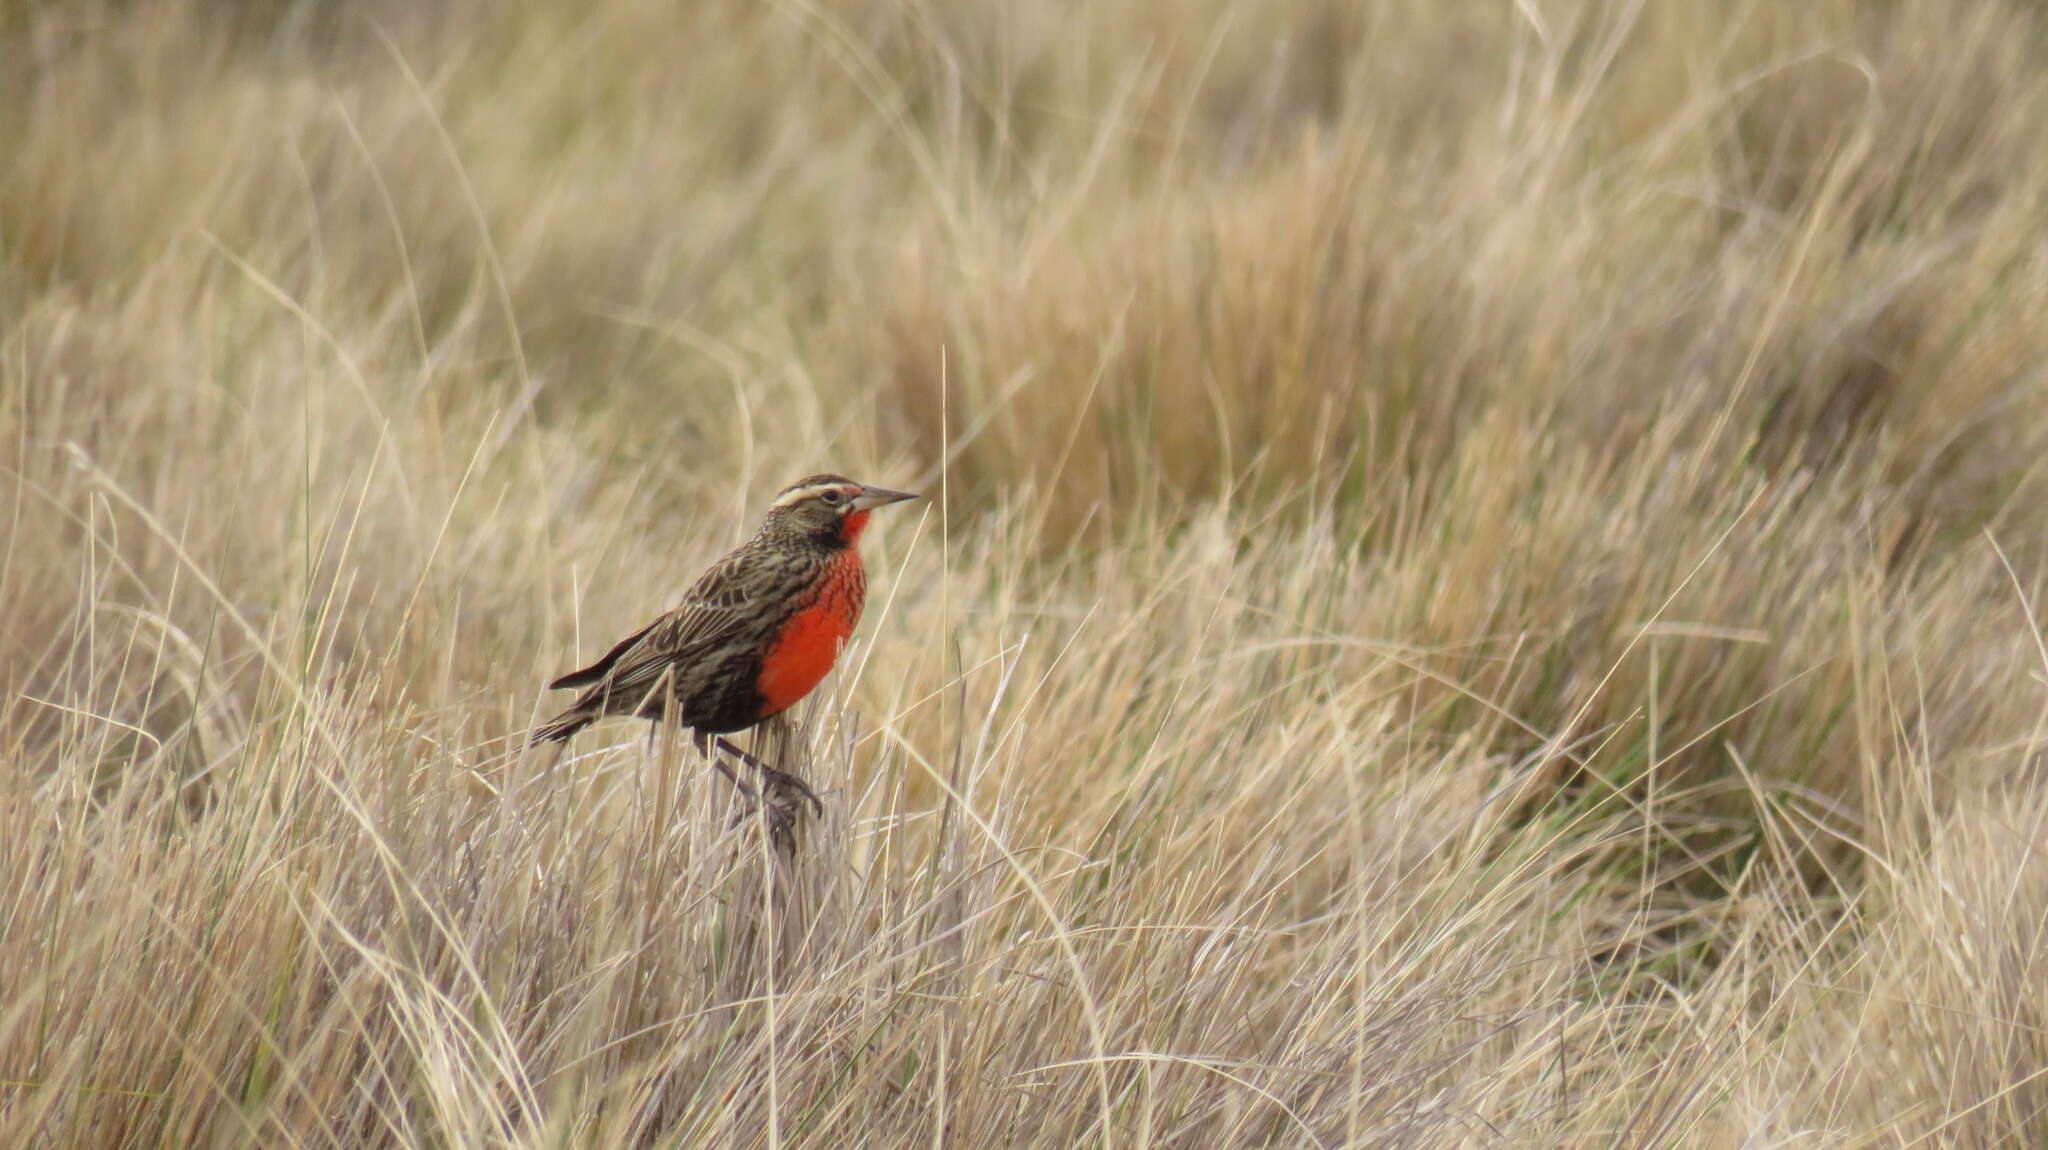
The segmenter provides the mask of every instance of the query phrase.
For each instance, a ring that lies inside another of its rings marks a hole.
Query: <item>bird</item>
[[[752,727],[801,701],[825,678],[862,615],[867,580],[857,546],[874,509],[920,496],[865,484],[836,474],[817,474],[780,490],[752,538],[710,565],[673,609],[614,645],[594,663],[552,680],[549,689],[581,689],[573,704],[533,730],[527,745],[566,740],[601,717],[633,716],[688,728],[695,746],[745,793],[753,792],[713,755],[714,746],[760,771],[765,783],[794,788],[822,812],[822,805],[806,783],[734,745],[723,736]]]

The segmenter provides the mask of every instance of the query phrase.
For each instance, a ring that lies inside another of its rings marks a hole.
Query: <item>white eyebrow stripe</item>
[[[847,490],[851,485],[839,483],[812,484],[788,491],[776,499],[772,506],[776,508],[787,507],[822,492],[832,490]]]

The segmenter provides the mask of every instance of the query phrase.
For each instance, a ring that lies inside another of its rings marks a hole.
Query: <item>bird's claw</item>
[[[773,790],[787,790],[796,792],[809,802],[816,816],[823,817],[823,802],[808,784],[798,776],[769,767],[763,766],[761,770],[764,783],[764,791]]]

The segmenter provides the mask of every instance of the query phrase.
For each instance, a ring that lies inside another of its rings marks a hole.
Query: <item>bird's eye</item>
[[[847,496],[841,491],[833,489],[823,492],[820,498],[827,506],[837,506],[845,502]]]

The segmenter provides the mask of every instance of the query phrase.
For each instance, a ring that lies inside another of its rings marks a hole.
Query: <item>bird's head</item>
[[[765,529],[801,536],[835,547],[854,545],[866,525],[873,508],[919,497],[913,494],[862,484],[838,475],[824,474],[806,478],[780,491],[768,514]]]

